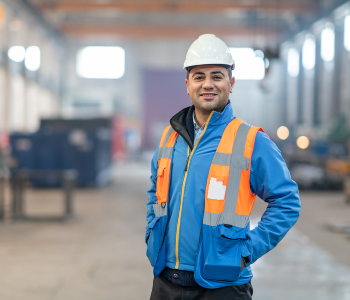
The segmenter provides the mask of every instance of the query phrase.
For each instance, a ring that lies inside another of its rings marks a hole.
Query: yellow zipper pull
[[[188,166],[190,155],[187,156],[187,157],[185,169],[184,171],[187,172]]]
[[[187,172],[188,168],[188,167],[190,156],[189,146],[187,146],[187,158],[185,168],[185,170],[183,171]]]

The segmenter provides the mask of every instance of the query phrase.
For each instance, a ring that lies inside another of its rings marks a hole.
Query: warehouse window
[[[252,48],[230,48],[233,58],[235,62],[235,69],[232,73],[236,79],[249,80],[262,80],[265,76],[265,64],[263,59],[261,55],[257,55]]]
[[[297,77],[299,74],[299,69],[300,59],[299,52],[294,48],[290,48],[288,52],[288,71],[289,75],[293,77]]]
[[[16,62],[22,62],[24,60],[25,56],[25,52],[26,52],[24,47],[22,46],[12,46],[8,51],[8,57],[12,60]]]
[[[350,15],[349,15],[345,18],[344,27],[344,45],[347,51],[350,51]]]
[[[77,52],[77,56],[76,71],[79,76],[85,78],[113,79],[121,78],[124,74],[125,70],[125,52],[123,48],[119,47],[108,47],[94,46],[90,46],[81,49]]]
[[[326,62],[332,61],[334,58],[334,41],[335,43],[334,29],[331,27],[326,27],[326,28],[322,30],[321,37],[321,55],[322,59]]]
[[[41,60],[41,55],[40,48],[36,46],[31,46],[26,49],[25,58],[25,65],[28,70],[32,71],[36,71],[40,68]]]
[[[316,50],[315,39],[312,35],[308,35],[305,40],[303,45],[302,54],[302,59],[303,67],[308,70],[312,70],[315,66],[315,60]]]

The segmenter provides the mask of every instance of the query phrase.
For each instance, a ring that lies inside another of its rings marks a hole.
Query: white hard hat
[[[203,34],[196,40],[192,43],[187,53],[183,68],[186,69],[190,67],[201,65],[225,65],[230,66],[233,70],[235,64],[230,51],[228,47],[221,39],[217,37],[213,34]]]

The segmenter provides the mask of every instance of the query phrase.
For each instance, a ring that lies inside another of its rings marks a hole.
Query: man
[[[193,105],[182,110],[171,118],[169,126],[165,129],[151,164],[151,188],[148,192],[146,239],[147,247],[147,255],[154,269],[154,279],[151,299],[252,299],[251,272],[250,264],[275,247],[297,220],[299,215],[300,205],[297,185],[291,180],[289,172],[277,147],[260,128],[252,126],[234,117],[229,97],[235,83],[232,71],[234,64],[231,54],[225,43],[214,35],[206,34],[199,37],[189,48],[184,65],[187,72],[186,87]],[[268,203],[267,208],[256,228],[251,231],[249,219],[256,195]]]

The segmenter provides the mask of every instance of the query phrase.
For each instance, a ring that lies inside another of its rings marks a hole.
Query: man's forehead
[[[202,72],[204,73],[209,72],[207,73],[216,72],[223,72],[227,69],[226,68],[221,66],[215,65],[200,65],[202,66],[197,66],[191,69],[190,73],[193,74],[198,72]]]

